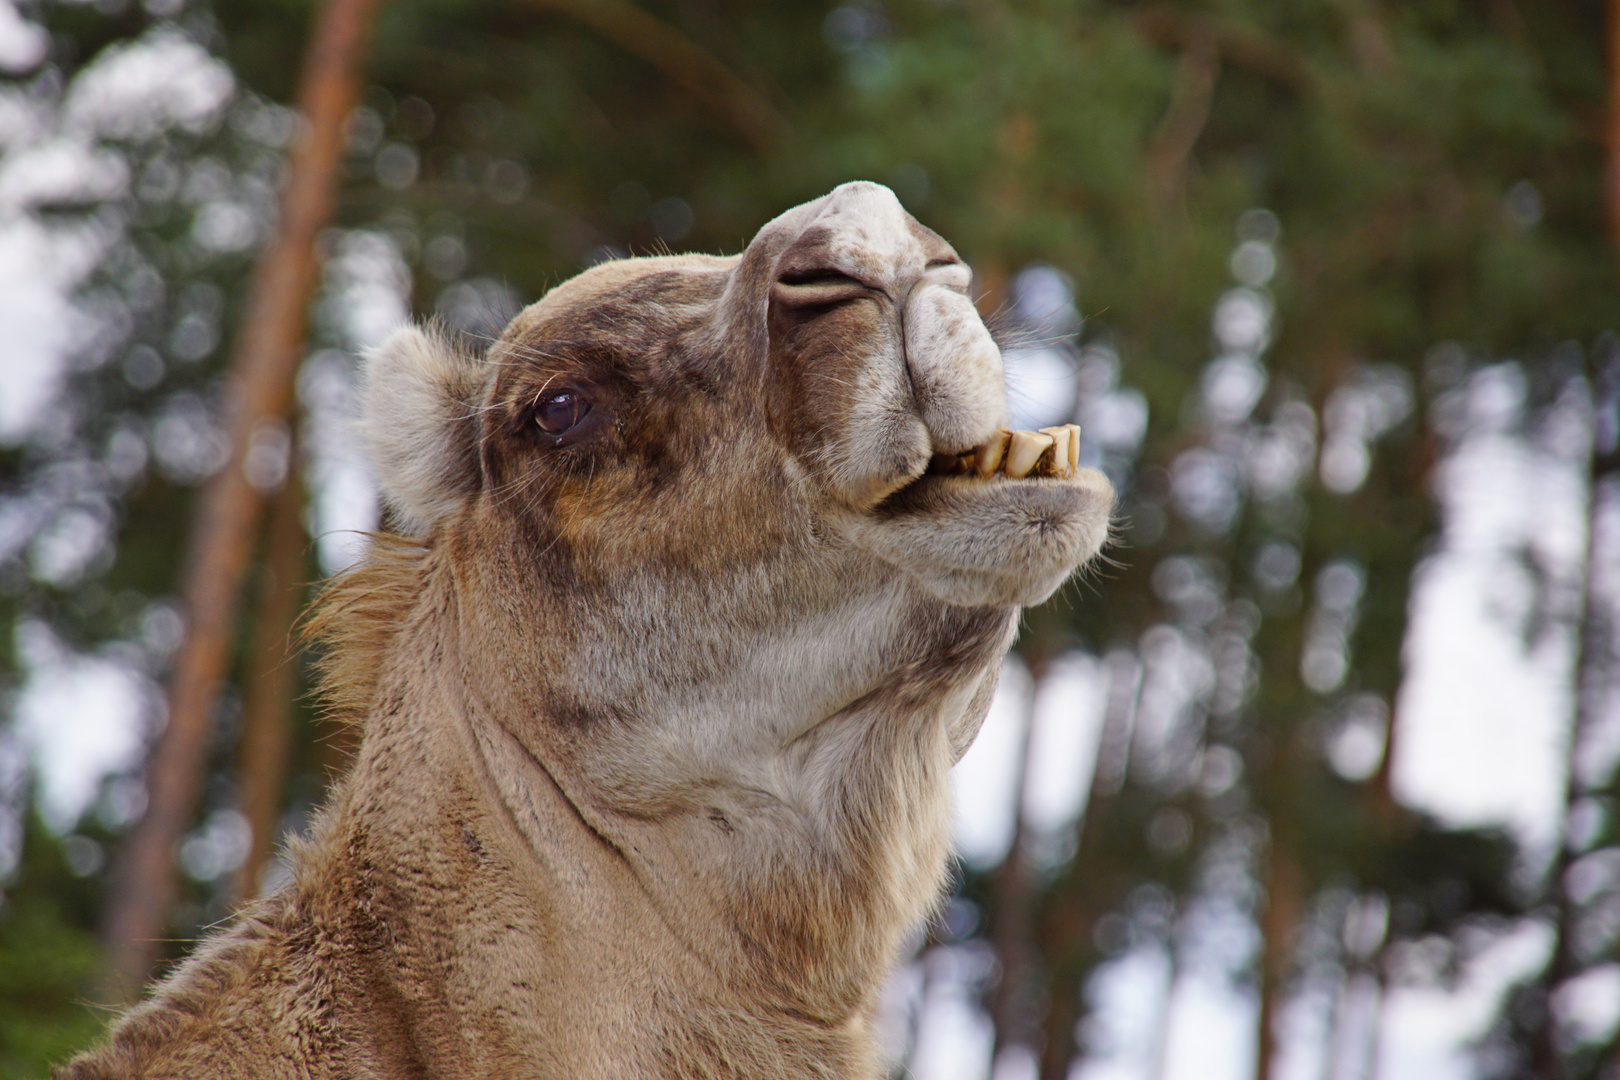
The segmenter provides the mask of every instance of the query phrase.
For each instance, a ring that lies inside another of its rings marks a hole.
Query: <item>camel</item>
[[[115,1025],[105,1043],[58,1071],[66,1078],[876,1078],[886,1068],[871,1029],[885,977],[941,898],[949,851],[949,771],[978,733],[1022,607],[1043,601],[1105,545],[1114,493],[1101,473],[1076,466],[1076,430],[1006,433],[1001,354],[970,299],[970,270],[882,186],[855,182],[771,220],[738,256],[679,255],[609,261],[560,284],[516,317],[481,359],[434,329],[403,328],[367,358],[362,423],[397,530],[329,588],[313,619],[327,646],[327,691],[364,726],[358,755],[309,836],[291,845],[292,883],[248,905]]]

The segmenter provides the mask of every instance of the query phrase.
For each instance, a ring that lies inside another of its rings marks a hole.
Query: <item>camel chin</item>
[[[852,533],[867,549],[908,572],[943,602],[960,605],[1034,605],[1046,600],[1080,566],[1099,553],[1107,539],[1113,490],[1105,475],[1093,469],[1072,468],[1059,477],[1010,479],[1000,475],[984,479],[970,473],[926,474],[889,497],[876,512],[852,524]]]

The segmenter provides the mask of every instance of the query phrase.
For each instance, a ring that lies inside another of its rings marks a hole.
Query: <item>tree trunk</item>
[[[1607,47],[1609,91],[1605,138],[1606,144],[1605,207],[1612,241],[1620,250],[1620,0],[1610,0],[1608,7],[1607,34]]]
[[[1107,894],[1119,891],[1108,882],[1109,873],[1103,864],[1104,838],[1118,827],[1110,814],[1125,782],[1141,680],[1141,668],[1132,655],[1118,649],[1105,659],[1108,675],[1108,695],[1091,784],[1080,823],[1076,852],[1064,884],[1053,890],[1053,901],[1043,920],[1042,941],[1051,960],[1050,995],[1040,1055],[1040,1080],[1065,1080],[1078,1051],[1076,1029],[1084,1013],[1082,980],[1096,920],[1116,898]]]
[[[303,489],[293,468],[272,503],[266,538],[262,583],[248,669],[237,787],[242,810],[253,830],[250,852],[233,881],[233,899],[238,903],[254,898],[274,843],[281,812],[292,739],[293,707],[298,685],[298,668],[293,655],[293,632],[304,603],[308,573],[307,540],[302,521]]]
[[[1260,1005],[1257,1028],[1255,1080],[1270,1080],[1276,1057],[1275,1027],[1283,990],[1292,965],[1293,943],[1304,900],[1304,879],[1285,835],[1274,830],[1267,858],[1266,875],[1266,906],[1261,919],[1262,951],[1260,962]]]
[[[1381,1073],[1381,1061],[1388,997],[1388,973],[1389,955],[1387,943],[1375,955],[1370,972],[1373,989],[1373,997],[1369,1015],[1369,1025],[1362,1075],[1348,1080],[1377,1080]]]
[[[1594,417],[1586,527],[1586,542],[1577,619],[1577,647],[1573,673],[1574,687],[1566,775],[1564,827],[1579,795],[1576,755],[1581,734],[1601,710],[1602,675],[1613,647],[1603,604],[1592,604],[1591,591],[1601,563],[1596,526],[1608,475],[1620,468],[1620,447],[1598,445],[1598,417],[1614,403],[1604,398],[1619,377],[1612,369],[1613,357],[1599,355],[1593,369]],[[1557,1044],[1555,1019],[1551,1010],[1551,995],[1574,970],[1568,935],[1576,914],[1563,879],[1576,855],[1567,835],[1562,838],[1546,883],[1554,913],[1553,954],[1541,982],[1547,1005],[1530,1046],[1530,1071],[1537,1079],[1558,1077],[1563,1071]],[[1606,32],[1609,87],[1605,135],[1605,210],[1612,242],[1620,251],[1620,0],[1609,0]],[[1612,1068],[1620,1075],[1620,1060]]]
[[[1397,703],[1393,700],[1390,704],[1384,744],[1377,768],[1364,789],[1364,797],[1371,808],[1377,827],[1388,833],[1400,827],[1400,806],[1393,793],[1392,772],[1397,746],[1399,717]]]
[[[345,123],[359,96],[377,0],[327,0],[319,10],[299,90],[299,112],[307,125],[291,156],[287,183],[281,198],[279,231],[258,262],[247,312],[232,361],[229,400],[231,451],[225,466],[203,491],[192,530],[184,597],[188,628],[170,679],[167,723],[153,748],[147,767],[148,806],[121,849],[104,928],[107,951],[101,994],[108,1001],[129,1001],[150,975],[177,888],[175,844],[193,818],[205,778],[213,706],[232,659],[242,585],[266,501],[244,468],[256,438],[284,423],[292,408],[294,379],[305,336],[308,305],[318,277],[315,241],[332,219],[342,172]]]
[[[1033,1044],[1040,1029],[1040,1018],[1032,1014],[1037,1003],[1040,962],[1034,947],[1034,908],[1036,892],[1029,851],[1029,826],[1023,808],[1029,756],[1034,732],[1034,705],[1045,664],[1031,663],[1031,691],[1017,766],[1014,841],[991,883],[992,921],[987,931],[1000,963],[1000,976],[990,995],[989,1005],[995,1031],[994,1053],[998,1056],[1010,1046],[1024,1046],[1039,1052]]]
[[[1620,0],[1610,0],[1606,27],[1609,88],[1605,138],[1606,146],[1605,192],[1607,217],[1612,243],[1620,253]],[[1609,1052],[1602,1056],[1608,1062],[1610,1076],[1620,1078],[1620,1031],[1611,1040]]]
[[[1565,883],[1569,869],[1585,850],[1568,831],[1577,804],[1588,795],[1579,778],[1579,754],[1584,735],[1603,719],[1609,663],[1614,647],[1608,600],[1593,595],[1604,577],[1609,553],[1604,550],[1599,525],[1611,474],[1620,468],[1620,453],[1612,446],[1599,446],[1599,418],[1605,408],[1614,409],[1614,400],[1604,400],[1611,380],[1620,384],[1620,374],[1603,370],[1610,358],[1600,355],[1593,380],[1595,406],[1591,417],[1594,440],[1590,449],[1584,551],[1578,585],[1579,600],[1575,618],[1576,648],[1571,673],[1573,692],[1565,762],[1565,783],[1559,842],[1546,882],[1546,899],[1553,912],[1553,953],[1539,981],[1544,1008],[1530,1047],[1530,1071],[1535,1080],[1556,1080],[1566,1072],[1558,1043],[1556,1018],[1551,1007],[1553,995],[1567,979],[1578,973],[1572,938],[1578,911]]]

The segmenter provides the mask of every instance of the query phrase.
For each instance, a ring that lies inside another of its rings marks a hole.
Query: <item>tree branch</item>
[[[768,150],[788,129],[784,119],[763,95],[732,73],[723,63],[682,34],[679,30],[627,0],[525,0],[529,3],[565,15],[597,31],[621,48],[647,61],[712,111],[758,151]]]
[[[1145,38],[1163,47],[1186,50],[1202,39],[1211,39],[1222,61],[1253,71],[1296,91],[1309,91],[1314,80],[1305,59],[1298,51],[1259,30],[1227,20],[1186,14],[1164,8],[1149,8],[1135,14],[1134,20],[1138,30]]]
[[[1184,192],[1187,169],[1195,146],[1207,123],[1220,68],[1220,55],[1215,35],[1210,31],[1191,38],[1182,49],[1168,106],[1147,147],[1146,157],[1153,182],[1166,204],[1178,204]]]

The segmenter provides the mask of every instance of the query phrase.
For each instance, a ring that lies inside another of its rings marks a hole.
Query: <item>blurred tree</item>
[[[30,817],[23,858],[12,886],[7,889],[5,918],[0,921],[0,1074],[17,1077],[45,1075],[50,1065],[72,1054],[101,1032],[104,1016],[80,1003],[83,989],[96,970],[99,958],[94,931],[97,898],[93,886],[66,863],[62,849],[52,842],[36,818]]]
[[[269,506],[249,666],[244,673],[245,698],[237,783],[242,809],[251,832],[251,845],[236,875],[233,900],[239,902],[257,896],[259,882],[271,858],[278,833],[288,775],[298,681],[293,633],[307,602],[307,584],[314,576],[302,519],[304,488],[297,474],[297,459],[289,446],[288,474]]]
[[[121,850],[106,918],[107,976],[104,994],[112,1001],[133,1000],[150,976],[177,889],[176,845],[193,817],[205,778],[211,713],[230,667],[241,591],[264,515],[267,492],[286,484],[291,446],[289,431],[296,373],[305,345],[307,312],[319,274],[315,241],[332,219],[346,123],[360,96],[375,0],[328,0],[316,22],[299,91],[299,118],[306,127],[294,138],[275,234],[259,260],[230,370],[226,410],[228,453],[201,495],[188,549],[184,584],[186,628],[170,680],[167,721],[152,750],[146,772],[147,806]],[[292,621],[286,627],[266,626],[267,632],[287,640]]]
[[[1546,963],[1509,993],[1503,1012],[1484,1042],[1489,1075],[1549,1078],[1610,1076],[1620,1049],[1620,1031],[1591,1031],[1572,999],[1583,983],[1612,969],[1620,942],[1620,840],[1612,818],[1618,778],[1603,746],[1606,714],[1620,697],[1620,590],[1615,571],[1616,520],[1620,512],[1620,342],[1609,333],[1598,340],[1590,365],[1574,365],[1554,385],[1557,395],[1541,419],[1544,426],[1572,425],[1584,443],[1584,533],[1573,582],[1544,581],[1542,603],[1564,619],[1573,639],[1562,819],[1536,902],[1551,937]]]

